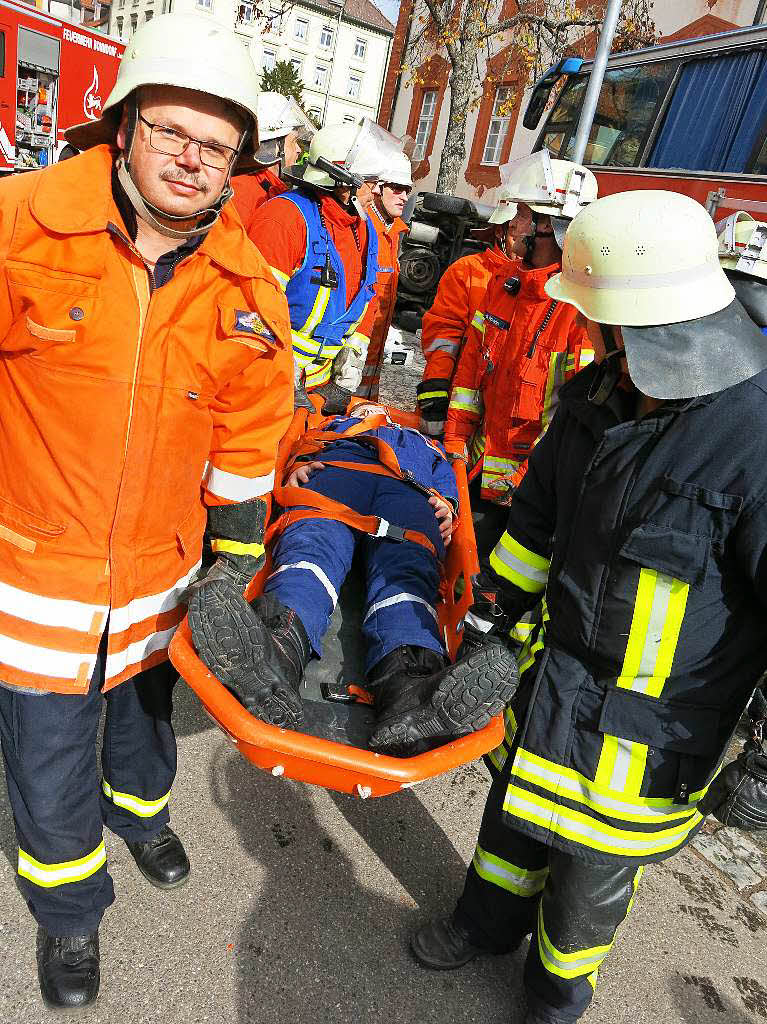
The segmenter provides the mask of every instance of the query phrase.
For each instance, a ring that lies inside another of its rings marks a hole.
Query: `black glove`
[[[458,658],[463,658],[476,652],[490,641],[496,642],[500,640],[516,653],[520,647],[509,636],[511,625],[508,618],[499,602],[500,595],[494,583],[488,579],[486,574],[481,573],[472,579],[473,595],[473,602],[465,617],[462,641],[458,653]]]
[[[767,699],[760,687],[755,691],[749,711],[751,715],[752,734],[738,758],[723,768],[697,807],[702,815],[713,814],[721,823],[748,831],[767,830],[767,758],[762,745],[764,728],[767,721]]]
[[[435,379],[423,380],[417,387],[417,401],[420,418],[420,430],[428,437],[441,438],[443,434],[449,405],[450,381],[446,379]]]
[[[337,415],[344,414],[347,410],[348,405],[350,401],[354,396],[353,392],[340,386],[331,380],[326,383],[312,390],[312,394],[318,394],[322,396],[324,401],[321,410],[324,415]]]
[[[723,768],[698,806],[700,813],[704,815],[712,814],[724,824],[748,831],[767,830],[767,756],[760,749],[756,749],[749,743],[737,759]]]
[[[265,563],[264,533],[267,505],[264,499],[253,499],[249,501],[229,505],[215,506],[208,510],[208,528],[211,538],[211,549],[217,558],[205,573],[193,581],[187,589],[183,598],[187,603],[192,593],[211,581],[224,579],[232,581],[242,592]]]
[[[311,413],[315,413],[315,409],[303,384],[294,387],[294,410],[301,408],[307,408]]]

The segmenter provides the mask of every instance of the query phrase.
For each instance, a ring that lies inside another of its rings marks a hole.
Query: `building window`
[[[294,39],[302,41],[306,41],[308,35],[309,21],[302,18],[297,18],[294,27]]]
[[[423,94],[420,116],[419,117],[412,159],[415,164],[424,159],[428,142],[432,128],[436,106],[437,90],[427,90]]]
[[[296,74],[300,76],[302,72],[303,62],[301,58],[295,56],[291,57],[289,62],[294,69]]]
[[[320,64],[316,64],[315,69],[313,83],[314,87],[323,90],[327,87],[328,73],[328,67]]]
[[[162,13],[172,13],[173,7],[173,0],[163,0],[162,7]]]
[[[262,70],[269,72],[274,70],[276,62],[276,51],[264,49],[262,53]]]
[[[204,10],[212,13],[213,7],[213,0],[196,0],[196,7]]]
[[[239,3],[237,10],[236,21],[239,24],[250,24],[254,22],[256,18],[256,13],[255,4],[251,2]]]
[[[347,96],[351,98],[359,98],[362,80],[361,75],[354,74],[350,74],[348,83]]]
[[[123,30],[123,18],[119,17],[116,20],[117,32],[119,37],[122,38]]]
[[[333,38],[333,30],[331,26],[325,25],[322,27],[319,44],[321,48],[329,48],[332,46]]]
[[[511,97],[511,87],[499,87],[496,92],[495,98],[482,159],[483,164],[496,166],[500,164],[503,147],[508,132],[510,121],[510,112],[507,108]]]
[[[315,106],[308,109],[308,115],[313,122],[320,124],[322,117],[322,113],[321,108]]]
[[[364,38],[356,37],[354,52],[354,57],[362,59],[366,57],[367,42]]]
[[[145,22],[147,22],[152,19],[154,11],[148,10],[145,13]]]
[[[347,115],[349,114],[343,116],[343,123],[356,123],[356,117],[353,115]]]

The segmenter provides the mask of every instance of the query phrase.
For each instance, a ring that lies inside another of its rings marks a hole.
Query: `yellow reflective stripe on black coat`
[[[637,420],[633,398],[624,391],[601,407],[587,399],[599,368],[590,365],[561,387],[556,417],[533,453],[510,508],[507,529],[490,562],[510,620],[517,623],[544,593],[549,616],[544,637],[536,633],[524,656],[526,671],[503,742],[490,761],[507,778],[503,812],[506,824],[540,841],[595,862],[647,863],[669,857],[687,842],[704,823],[697,805],[719,768],[729,740],[752,691],[767,666],[767,649],[763,642],[767,586],[767,371],[722,392],[679,402],[667,401]]]

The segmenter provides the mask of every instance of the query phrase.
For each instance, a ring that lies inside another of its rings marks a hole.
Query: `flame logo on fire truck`
[[[99,86],[99,78],[97,69],[94,64],[93,71],[93,78],[91,83],[84,95],[83,106],[85,117],[90,120],[98,120],[101,114],[102,100],[98,92]]]

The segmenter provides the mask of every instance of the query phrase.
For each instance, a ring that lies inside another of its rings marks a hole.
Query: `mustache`
[[[159,176],[162,181],[175,181],[192,186],[198,189],[201,193],[206,194],[210,189],[208,184],[201,175],[194,173],[187,172],[177,168],[174,171],[169,169],[161,172]]]

